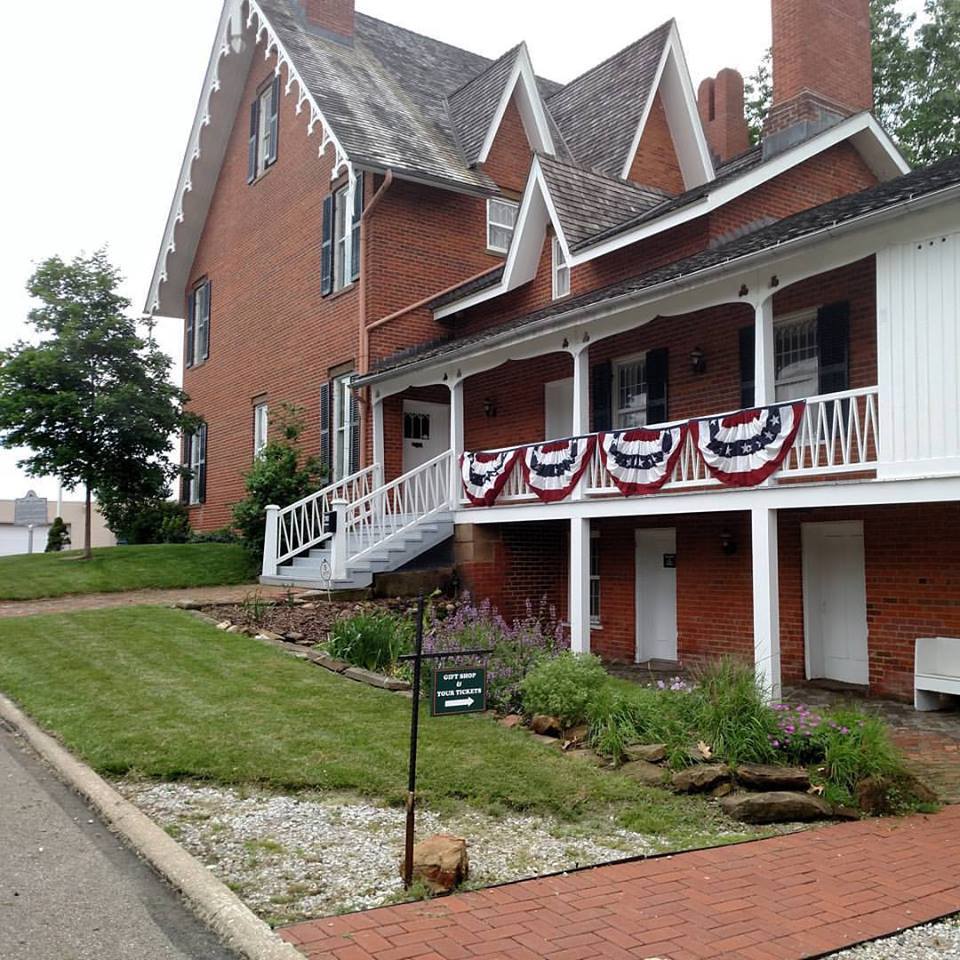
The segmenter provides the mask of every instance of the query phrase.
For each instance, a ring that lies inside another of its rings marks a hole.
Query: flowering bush
[[[567,651],[552,659],[545,660],[537,664],[521,684],[524,710],[529,715],[544,714],[558,718],[565,729],[585,721],[608,677],[601,662],[596,656],[580,655]]]
[[[453,612],[444,617],[442,608],[431,606],[427,614],[424,638],[424,653],[437,653],[449,651],[491,649],[492,653],[484,660],[487,671],[488,706],[502,712],[517,711],[521,705],[520,684],[535,664],[553,657],[568,646],[565,630],[558,618],[555,608],[542,601],[536,609],[531,601],[527,600],[525,616],[509,624],[487,600],[475,605],[467,594]],[[444,668],[475,665],[485,658],[450,656],[438,661],[426,661]],[[432,671],[429,665],[426,671],[429,681]]]

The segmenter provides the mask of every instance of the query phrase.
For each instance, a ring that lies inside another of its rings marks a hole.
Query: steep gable
[[[642,186],[660,189],[672,195],[679,195],[685,188],[683,176],[662,97],[658,92],[655,96],[637,149],[631,164],[627,179]]]
[[[486,161],[482,166],[484,172],[499,186],[505,190],[518,193],[522,192],[529,170],[533,154],[515,98],[511,98],[510,102],[501,122]]]

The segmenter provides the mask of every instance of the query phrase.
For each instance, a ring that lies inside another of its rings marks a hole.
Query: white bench
[[[915,649],[915,710],[920,711],[932,711],[940,709],[944,706],[944,695],[960,696],[960,638],[917,638]]]

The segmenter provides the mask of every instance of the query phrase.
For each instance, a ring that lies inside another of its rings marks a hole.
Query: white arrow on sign
[[[472,706],[476,701],[472,698],[466,698],[468,699],[450,700],[445,701],[445,707],[453,707]]]

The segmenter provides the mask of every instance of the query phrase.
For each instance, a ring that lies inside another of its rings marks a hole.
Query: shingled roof
[[[960,155],[939,163],[923,168],[855,194],[848,195],[784,219],[727,243],[573,299],[565,300],[478,333],[424,345],[383,360],[371,374],[359,379],[361,383],[400,371],[406,367],[439,360],[448,355],[463,353],[488,342],[505,340],[518,331],[547,323],[552,319],[574,314],[599,304],[617,300],[629,300],[661,285],[733,263],[751,255],[773,250],[785,244],[817,233],[825,229],[877,214],[889,208],[960,185]]]

